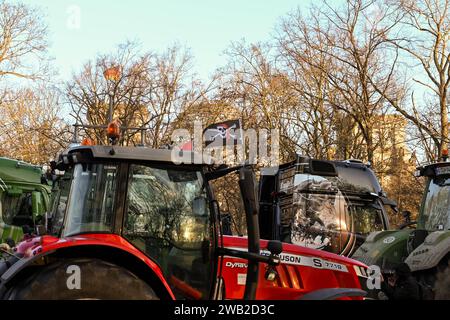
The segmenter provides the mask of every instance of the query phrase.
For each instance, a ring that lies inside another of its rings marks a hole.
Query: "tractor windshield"
[[[419,221],[419,227],[428,230],[441,230],[450,229],[450,177],[435,177],[430,179],[426,196],[423,206],[423,211]]]

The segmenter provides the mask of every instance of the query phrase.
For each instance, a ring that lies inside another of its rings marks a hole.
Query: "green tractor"
[[[41,168],[30,164],[15,160],[4,158],[0,158],[0,244],[5,243],[10,247],[23,239],[25,234],[34,232],[35,228],[41,225],[45,228],[46,214],[50,206],[51,198],[51,186],[47,185],[44,181]],[[3,248],[8,247],[3,245]]]
[[[375,232],[369,235],[365,242],[355,253],[352,258],[359,260],[370,266],[378,266],[383,274],[388,276],[394,272],[395,268],[404,263],[408,265],[415,279],[419,282],[423,298],[450,299],[450,167],[450,163],[445,161],[417,168],[416,176],[427,178],[426,187],[417,221],[411,221],[407,220],[399,230],[394,230]]]

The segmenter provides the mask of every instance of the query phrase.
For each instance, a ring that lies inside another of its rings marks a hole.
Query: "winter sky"
[[[54,58],[62,80],[68,80],[73,72],[78,70],[83,63],[101,53],[113,52],[115,46],[128,40],[137,40],[141,42],[143,50],[161,51],[176,42],[190,49],[195,59],[195,70],[204,81],[218,67],[222,66],[226,61],[223,52],[231,42],[244,39],[249,42],[266,41],[275,31],[275,27],[283,15],[299,7],[306,10],[311,0],[140,0],[129,0],[125,1],[105,0],[23,0],[21,1],[40,8],[49,27],[50,53]]]

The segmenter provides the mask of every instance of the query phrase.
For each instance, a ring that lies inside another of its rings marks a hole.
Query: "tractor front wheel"
[[[9,300],[158,300],[157,296],[150,286],[144,281],[125,268],[102,260],[96,259],[80,258],[78,259],[64,259],[41,268],[24,280],[19,283],[14,284],[8,291],[5,298]]]

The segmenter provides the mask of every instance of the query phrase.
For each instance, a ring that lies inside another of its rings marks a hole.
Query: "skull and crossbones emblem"
[[[211,141],[215,141],[217,139],[222,139],[229,140],[230,138],[234,140],[238,140],[238,135],[233,133],[236,128],[236,125],[229,127],[225,124],[220,124],[222,125],[218,125],[215,129],[208,129],[207,131],[209,137],[211,137],[207,140]]]

